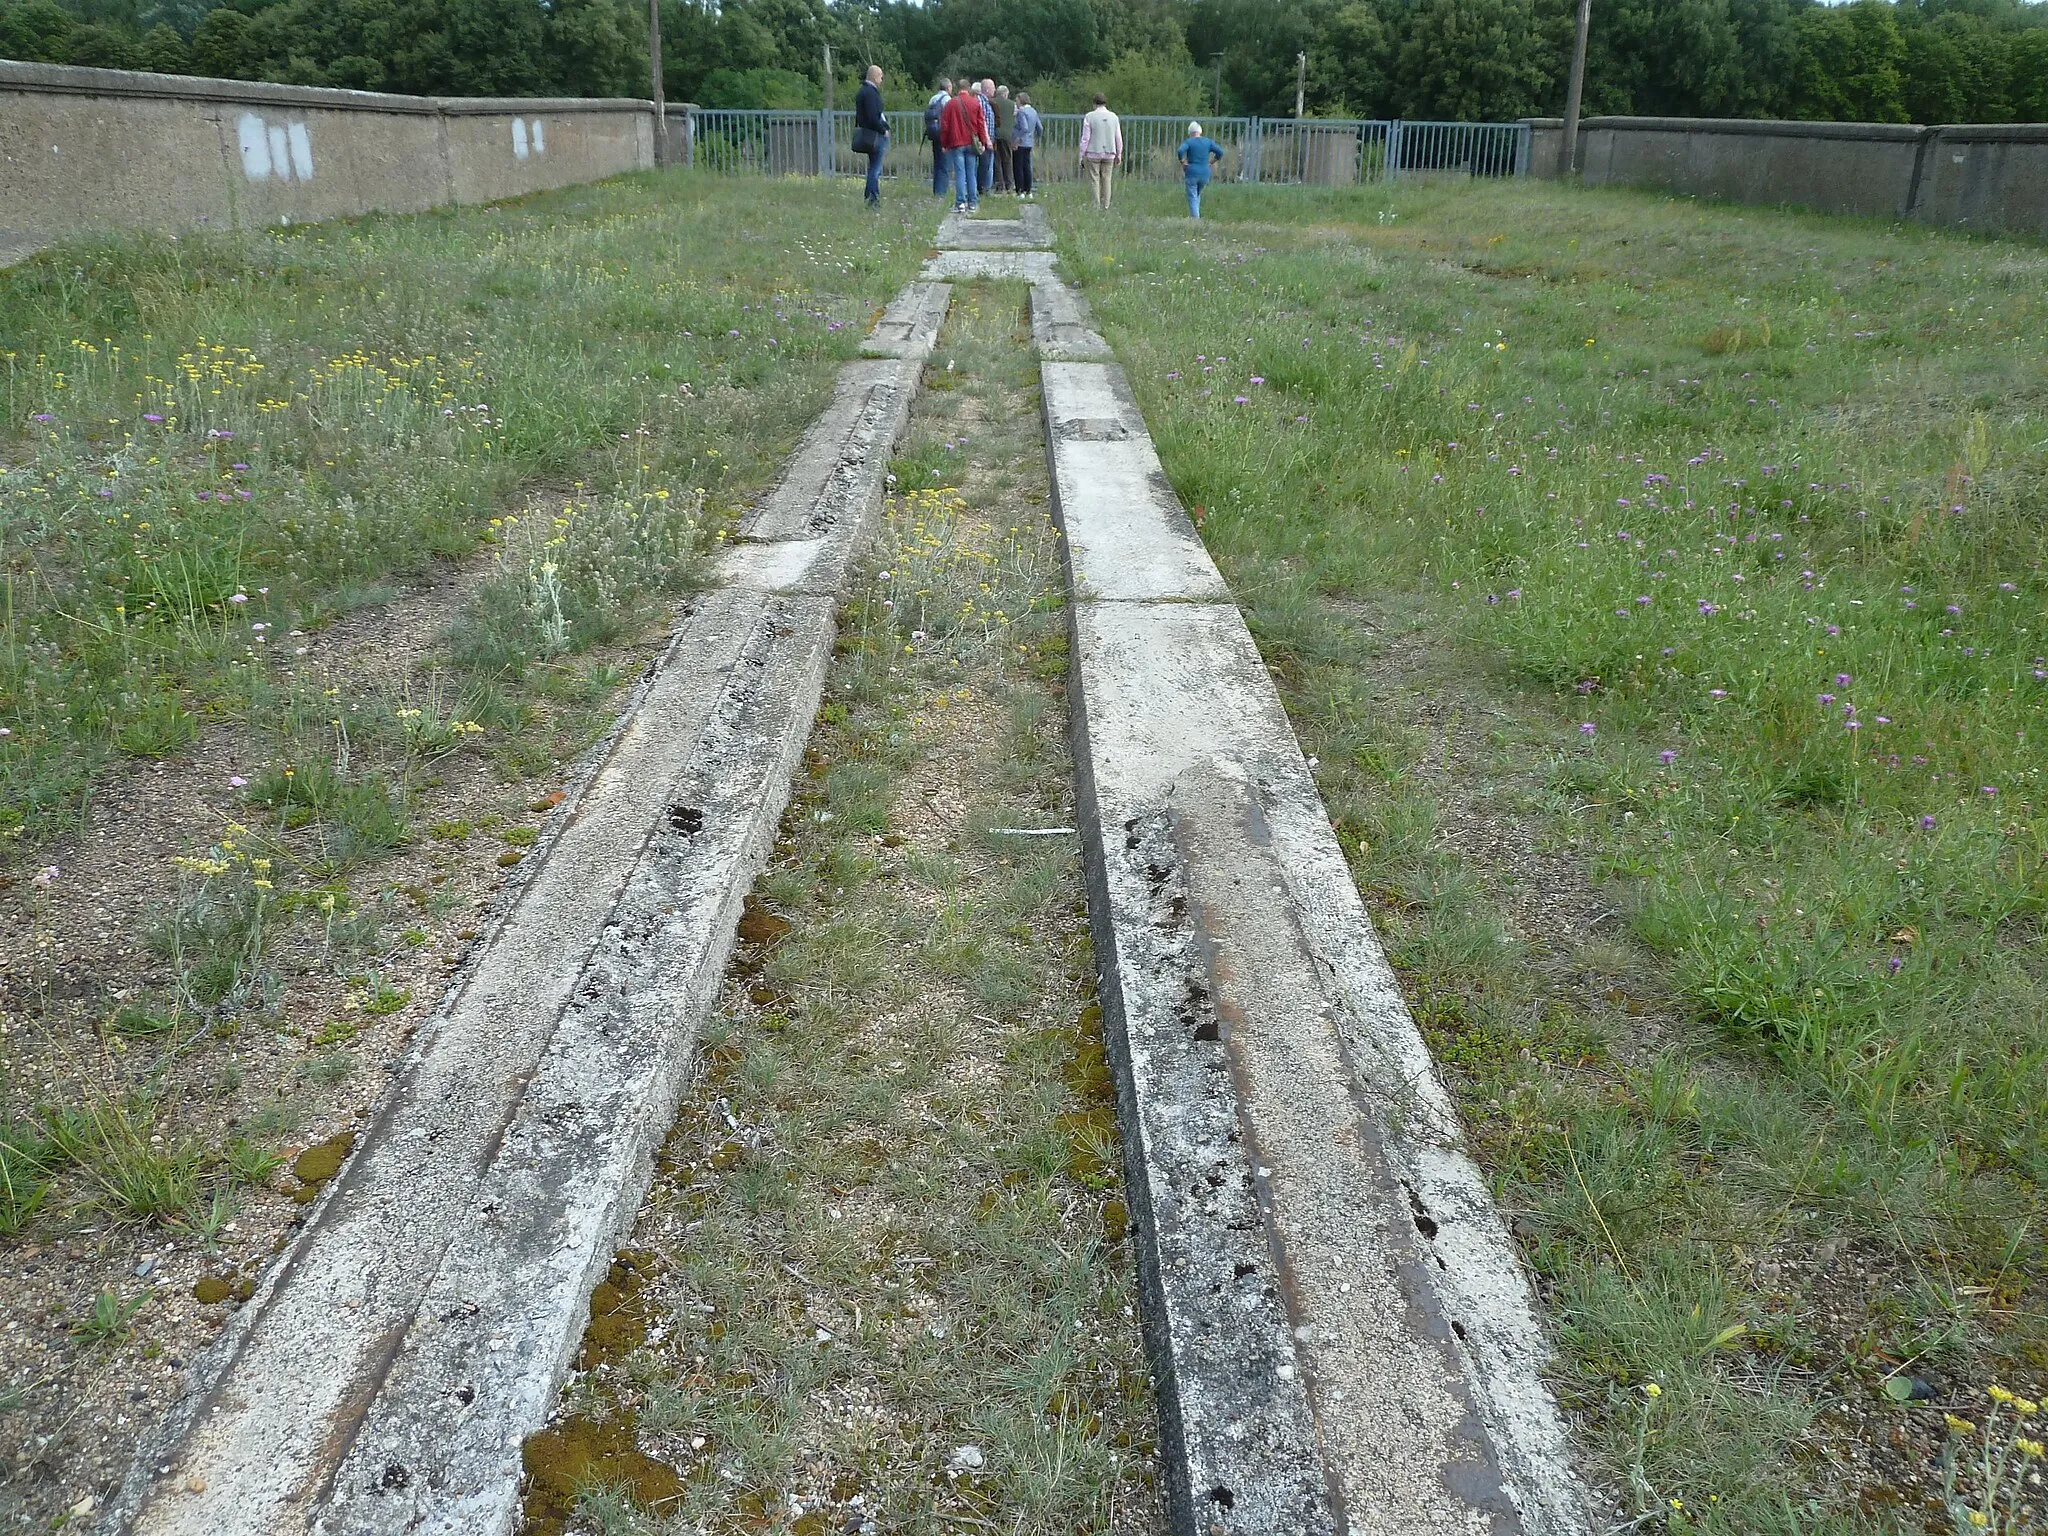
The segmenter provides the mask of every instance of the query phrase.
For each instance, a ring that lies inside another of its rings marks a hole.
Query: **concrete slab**
[[[1054,507],[1063,531],[1070,586],[1079,599],[1229,601],[1228,589],[1167,480],[1137,408],[1118,369],[1104,364],[1043,364],[1042,395],[1052,453]]]
[[[398,1081],[283,1259],[226,1328],[162,1443],[148,1448],[111,1511],[110,1526],[160,1536],[288,1536],[317,1532],[508,1532],[516,1516],[522,1439],[541,1424],[582,1332],[590,1296],[647,1187],[652,1154],[670,1125],[699,1024],[715,995],[745,893],[766,856],[818,703],[834,631],[835,592],[879,510],[889,454],[906,421],[921,359],[847,365],[831,405],[803,441],[782,484],[751,520],[752,539],[725,557],[721,584],[694,601],[616,728],[590,757],[490,928],[400,1069]]]
[[[1111,350],[1095,329],[1086,301],[1065,282],[1039,283],[1031,289],[1031,314],[1034,345],[1041,359],[1052,361],[1113,361]]]
[[[1253,639],[1162,475],[1120,369],[1049,361],[1042,365],[1051,469],[1071,580],[1074,736],[1091,917],[1125,1133],[1147,1335],[1159,1388],[1171,1527],[1180,1534],[1402,1536],[1414,1531],[1562,1536],[1592,1529],[1562,1424],[1541,1376],[1549,1354],[1534,1299],[1355,889],[1310,773]]]
[[[943,250],[926,263],[919,276],[928,281],[1019,280],[1036,284],[1056,281],[1055,258],[1048,252],[1039,251],[961,250]]]
[[[951,212],[942,220],[936,244],[943,250],[1024,250],[1050,245],[1050,233],[1042,211],[1023,204],[1016,219],[971,217]]]
[[[909,286],[888,305],[863,347],[864,355],[891,358],[924,357],[931,351],[948,305],[950,291],[941,284],[919,282]]]

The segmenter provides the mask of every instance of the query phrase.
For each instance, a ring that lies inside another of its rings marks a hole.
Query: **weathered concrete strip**
[[[1031,204],[1020,204],[1015,219],[979,218],[950,212],[941,223],[936,243],[941,250],[992,250],[1041,248],[1051,245],[1050,229],[1042,208]]]
[[[888,304],[863,347],[864,355],[894,358],[921,358],[928,355],[933,346],[948,303],[949,290],[943,284],[919,282],[912,284]]]
[[[1113,353],[1095,329],[1086,301],[1064,281],[1034,284],[1030,298],[1034,345],[1040,358],[1049,361],[1113,362]]]
[[[1039,250],[998,248],[977,250],[942,250],[925,264],[920,275],[924,280],[948,282],[980,280],[1003,281],[1024,281],[1036,284],[1058,281],[1054,259],[1051,253]]]
[[[1074,738],[1094,933],[1126,1132],[1148,1338],[1159,1385],[1172,1525],[1180,1533],[1527,1533],[1558,1536],[1591,1528],[1562,1425],[1541,1376],[1549,1354],[1533,1297],[1358,896],[1311,776],[1254,642],[1163,474],[1120,370],[1110,365],[1047,361],[1042,368],[1049,454],[1072,591]]]
[[[700,1021],[713,1000],[745,893],[766,856],[820,697],[834,630],[835,594],[879,510],[889,453],[906,422],[922,357],[850,364],[777,488],[721,563],[722,583],[693,603],[627,715],[595,754],[525,867],[530,873],[451,988],[341,1175],[331,1184],[288,1254],[222,1336],[168,1441],[133,1472],[110,1522],[155,1536],[272,1536],[276,1533],[508,1532],[516,1515],[522,1437],[540,1425],[584,1326],[589,1297],[647,1188],[653,1152],[671,1123]],[[927,347],[946,294],[919,296]]]

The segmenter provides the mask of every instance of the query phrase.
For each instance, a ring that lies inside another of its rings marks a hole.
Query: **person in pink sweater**
[[[1108,107],[1104,95],[1096,94],[1092,111],[1083,118],[1080,136],[1080,155],[1082,167],[1090,182],[1095,209],[1106,211],[1111,205],[1113,172],[1122,157],[1124,147],[1119,118]]]

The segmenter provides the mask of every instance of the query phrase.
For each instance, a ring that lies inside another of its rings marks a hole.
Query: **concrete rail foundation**
[[[1071,594],[1073,735],[1093,935],[1126,1140],[1145,1323],[1159,1396],[1172,1530],[1185,1536],[1405,1536],[1417,1532],[1562,1536],[1591,1529],[1562,1423],[1542,1377],[1549,1353],[1531,1291],[1369,921],[1266,667],[1224,583],[1167,481],[1120,368],[1058,356],[1107,356],[1076,298],[1048,280],[1033,293],[1034,332],[1053,354],[1041,364],[1047,441]]]

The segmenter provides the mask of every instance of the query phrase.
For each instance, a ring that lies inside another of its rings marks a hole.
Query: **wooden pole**
[[[1575,35],[1561,140],[1558,173],[1561,178],[1568,179],[1574,174],[1590,20],[1591,0],[1578,0]]]
[[[662,42],[659,13],[660,0],[649,0],[649,19],[651,96],[654,106],[654,139],[656,166],[666,166],[670,160],[666,119]]]

